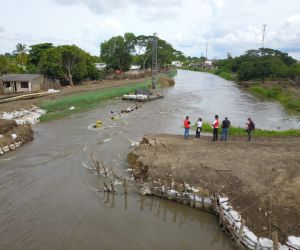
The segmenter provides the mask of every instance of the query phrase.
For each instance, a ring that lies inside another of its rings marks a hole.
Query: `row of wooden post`
[[[92,168],[95,169],[98,174],[100,174],[100,162],[95,160],[95,159],[92,153],[90,154],[93,164]],[[125,177],[123,184],[124,189],[124,193],[127,194],[127,181]],[[101,161],[101,165],[104,171],[105,176],[107,176],[108,175],[107,170],[102,162]],[[111,185],[111,192],[115,193],[114,182],[111,182],[110,187]],[[106,191],[110,190],[105,182],[103,183],[104,189],[104,191]],[[120,179],[112,170],[113,176],[114,174],[114,179],[116,178]]]

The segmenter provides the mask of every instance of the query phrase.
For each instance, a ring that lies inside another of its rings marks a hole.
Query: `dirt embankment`
[[[164,75],[163,75],[159,77],[158,82],[161,87],[167,87],[174,86],[175,84],[175,80],[172,78],[168,77]]]
[[[16,121],[10,120],[6,120],[0,119],[0,147],[1,149],[6,146],[8,146],[17,142],[26,143],[32,140],[33,140],[33,132],[30,126],[25,126],[17,125]],[[12,134],[15,134],[17,137],[14,139],[12,138]]]
[[[143,139],[141,145],[128,155],[128,163],[133,167],[135,178],[150,182],[159,180],[167,186],[172,182],[179,183],[185,182],[200,190],[199,195],[209,195],[212,190],[228,197],[232,206],[239,212],[246,221],[246,225],[258,236],[265,237],[271,237],[271,232],[275,230],[279,235],[279,239],[283,242],[291,235],[300,236],[300,138],[256,138],[249,143],[245,138],[235,137],[226,142],[211,142],[209,137],[203,137],[198,142],[192,139],[184,140],[182,136],[168,135],[146,135]]]
[[[108,80],[104,81],[99,84],[92,84],[76,85],[72,87],[65,87],[61,89],[59,93],[52,94],[45,96],[33,99],[24,100],[20,100],[7,103],[4,103],[0,105],[0,112],[10,112],[16,110],[24,109],[28,109],[32,107],[32,105],[39,106],[39,105],[42,101],[53,100],[63,96],[66,96],[84,92],[88,92],[95,91],[108,88],[115,88],[129,85],[142,82],[151,78],[148,77],[146,78],[137,79],[123,80]]]

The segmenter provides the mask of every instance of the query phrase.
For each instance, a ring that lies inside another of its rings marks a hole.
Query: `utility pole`
[[[206,43],[206,61],[208,58],[207,59],[208,54],[208,43]]]
[[[264,48],[264,47],[265,33],[267,24],[264,24],[263,27],[262,40],[262,48]]]
[[[155,33],[153,34],[152,47],[152,89],[155,89],[156,87],[156,82],[157,66],[157,33]]]

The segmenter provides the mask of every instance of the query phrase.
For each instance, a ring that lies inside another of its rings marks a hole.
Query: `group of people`
[[[222,130],[222,134],[221,141],[227,141],[228,135],[228,131],[231,124],[228,118],[226,116],[225,118],[222,122],[221,126]],[[218,139],[218,135],[220,124],[218,115],[215,115],[215,119],[211,125],[213,130],[213,137],[212,141],[217,141]],[[251,141],[252,133],[255,128],[255,125],[251,118],[249,117],[246,124],[247,128],[246,131],[248,135],[248,140]],[[184,137],[186,140],[189,136],[189,133],[191,125],[191,123],[189,117],[190,116],[186,116],[186,118],[184,121]],[[202,122],[202,118],[198,118],[197,122],[196,123],[196,134],[195,138],[196,140],[200,139],[200,135],[202,130],[203,123]]]

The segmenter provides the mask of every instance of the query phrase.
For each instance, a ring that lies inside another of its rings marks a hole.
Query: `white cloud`
[[[12,51],[19,41],[28,45],[41,42],[52,42],[56,44],[75,44],[79,46],[93,54],[99,54],[99,44],[115,35],[122,35],[126,32],[132,32],[138,35],[143,34],[147,35],[157,32],[160,37],[173,44],[176,49],[181,50],[188,55],[199,56],[205,52],[207,42],[209,46],[209,57],[225,57],[228,50],[234,55],[238,55],[249,49],[261,47],[262,35],[262,25],[267,23],[265,46],[292,52],[295,56],[300,49],[300,15],[296,10],[300,9],[300,0],[294,0],[244,0],[144,0],[128,0],[124,1],[110,0],[45,0],[41,1],[31,0],[22,1],[14,0],[6,1],[0,0],[2,9],[13,10],[18,19],[11,18],[10,10],[1,13],[0,38],[0,53]],[[22,26],[18,21],[22,19]]]

